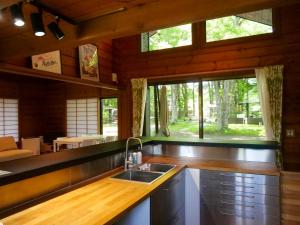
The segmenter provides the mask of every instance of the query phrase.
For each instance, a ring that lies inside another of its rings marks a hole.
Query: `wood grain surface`
[[[47,201],[0,220],[5,225],[19,224],[26,225],[35,225],[39,224],[48,225],[62,225],[108,224],[112,224],[125,213],[148,196],[154,190],[160,185],[184,168],[182,166],[178,166],[151,184],[119,180],[108,177],[105,178]]]
[[[281,174],[281,206],[282,224],[285,225],[300,225],[300,173],[298,172],[292,172],[282,171]]]

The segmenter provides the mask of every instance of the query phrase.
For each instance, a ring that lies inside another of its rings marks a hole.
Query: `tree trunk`
[[[183,101],[184,111],[184,117],[187,118],[188,116],[188,95],[187,84],[185,83],[183,84],[182,85],[182,89],[183,99],[184,103]]]
[[[228,128],[228,120],[230,112],[230,106],[232,105],[233,95],[234,85],[235,81],[233,80],[222,80],[218,81],[214,82],[216,97],[217,111],[217,127],[218,131],[224,130],[224,129]]]
[[[214,91],[212,85],[213,87],[213,82],[215,81],[209,81],[207,82],[208,86],[208,90],[209,100],[210,105],[209,110],[209,117],[212,118],[213,116],[213,108],[211,107],[214,103]]]
[[[192,95],[193,103],[193,111],[192,115],[195,116],[195,111],[196,107],[195,102],[195,83],[191,84],[193,85]]]
[[[179,85],[177,84],[173,84],[175,85],[171,85],[171,116],[170,121],[171,125],[172,123],[176,123],[178,118],[178,105]]]

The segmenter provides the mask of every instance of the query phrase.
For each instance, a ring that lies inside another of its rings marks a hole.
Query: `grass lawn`
[[[244,124],[229,124],[228,128],[217,132],[217,128],[216,124],[210,123],[211,124],[205,123],[204,126],[204,136],[207,137],[218,137],[225,136],[228,138],[229,136],[238,137],[264,137],[264,128],[262,125]],[[198,136],[199,132],[199,122],[197,121],[179,121],[177,122],[169,125],[169,128],[172,136]]]

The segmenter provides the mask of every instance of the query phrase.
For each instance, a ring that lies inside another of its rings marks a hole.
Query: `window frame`
[[[17,128],[16,130],[17,134],[17,138],[16,138],[13,136],[16,142],[19,142],[21,138],[21,133],[20,135],[21,128],[20,128],[21,123],[20,118],[20,100],[17,98],[4,97],[0,97],[3,101],[3,123],[4,123],[3,126],[4,132],[5,130],[5,125],[4,121],[5,123],[4,111],[5,107],[4,106],[5,105],[4,102],[6,100],[16,100],[17,102],[17,107],[16,111],[18,115],[17,116],[16,120],[17,124]],[[4,133],[4,136],[6,136],[8,135]],[[12,136],[11,134],[10,136]]]
[[[120,134],[120,131],[119,126],[120,116],[119,114],[120,110],[119,110],[120,108],[119,103],[120,105],[119,101],[119,97],[101,97],[99,100],[99,111],[100,109],[99,118],[99,131],[102,136],[103,134],[103,115],[102,115],[103,113],[102,100],[109,99],[117,99],[117,103],[118,113],[117,117],[118,119],[117,127],[118,131],[117,134],[119,138]]]
[[[199,100],[198,104],[199,110],[199,133],[198,138],[204,140],[208,140],[204,138],[204,131],[203,100],[203,82],[206,81],[227,80],[247,78],[255,78],[255,73],[254,69],[250,68],[245,69],[240,69],[224,71],[217,71],[216,73],[210,72],[200,74],[196,74],[188,78],[176,78],[173,80],[172,76],[166,78],[158,79],[160,80],[155,79],[153,80],[149,79],[148,88],[151,86],[165,85],[178,84],[193,82],[200,84],[198,89],[199,93]],[[151,130],[147,132],[145,128],[143,131],[143,135],[151,134]],[[144,129],[146,125],[146,109],[145,112]],[[155,131],[159,130],[157,124],[155,124]],[[148,101],[146,101],[146,105],[151,103]],[[155,110],[155,114],[158,114],[159,112]],[[155,120],[159,120],[158,116]],[[235,140],[227,139],[229,140],[233,141]],[[265,141],[271,141],[270,139]]]
[[[65,120],[66,127],[65,125],[66,132],[65,132],[68,136],[68,116],[67,112],[68,114],[67,101],[70,100],[75,100],[76,102],[76,132],[75,130],[76,134],[76,137],[78,137],[77,126],[77,101],[80,100],[86,100],[86,104],[88,99],[97,99],[97,106],[98,104],[97,109],[97,134],[99,134],[99,128],[100,124],[99,117],[99,107],[100,103],[99,102],[99,98],[97,97],[89,97],[85,98],[72,98],[66,99],[66,117],[65,115],[66,121]],[[86,105],[87,107],[87,104]]]
[[[173,54],[177,52],[186,51],[197,49],[203,49],[213,47],[223,46],[237,44],[247,43],[255,41],[260,41],[272,39],[277,38],[280,36],[281,29],[280,24],[280,9],[274,8],[270,8],[272,9],[273,31],[272,33],[262,34],[244,37],[235,38],[231,39],[215,41],[211,42],[206,42],[206,20],[200,22],[192,23],[192,44],[187,46],[183,46],[171,48],[157,50],[142,52],[142,48],[141,45],[142,41],[141,34],[139,34],[139,56],[150,55],[154,55],[159,54],[159,55],[172,53]]]
[[[273,33],[269,33],[240,37],[230,39],[220,40],[209,42],[207,42],[206,37],[206,20],[202,22],[199,23],[200,29],[200,35],[201,45],[203,48],[210,47],[214,47],[227,45],[238,44],[247,42],[258,41],[266,40],[278,37],[280,33],[280,19],[279,10],[277,9],[271,8],[272,12],[272,19],[273,23],[272,25],[273,29]],[[229,15],[227,16],[231,16],[233,15]],[[213,18],[216,19],[218,18]]]
[[[190,50],[194,48],[199,45],[196,44],[199,43],[198,36],[199,38],[199,30],[198,26],[200,26],[196,23],[191,23],[191,28],[192,36],[191,34],[192,39],[192,43],[191,45],[181,46],[171,48],[159,49],[150,51],[150,50],[143,52],[142,51],[142,34],[141,32],[139,35],[139,52],[141,55],[154,54],[162,54],[179,51],[186,50]],[[162,28],[160,29],[164,29],[174,27],[179,26],[181,25],[176,25],[170,27]],[[143,32],[143,33],[147,33],[148,32]],[[149,43],[149,39],[148,37],[148,41]],[[180,24],[183,25],[185,24]]]

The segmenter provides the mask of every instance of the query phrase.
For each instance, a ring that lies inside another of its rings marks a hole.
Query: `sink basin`
[[[169,171],[175,167],[175,165],[166,164],[152,163],[145,163],[141,165],[137,168],[142,171],[147,171],[160,172],[165,173]]]
[[[136,181],[140,182],[151,183],[153,182],[161,176],[164,174],[162,173],[145,171],[133,170],[126,170],[128,171],[124,171],[112,177],[113,178],[125,180]]]

